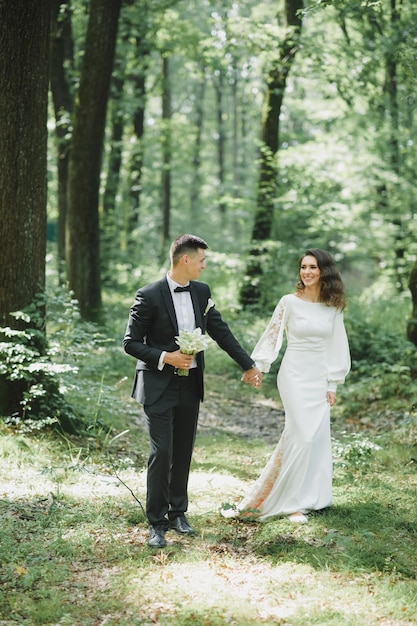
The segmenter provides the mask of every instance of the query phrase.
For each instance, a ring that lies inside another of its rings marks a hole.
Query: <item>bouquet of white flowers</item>
[[[180,348],[181,352],[184,354],[194,355],[207,348],[210,342],[210,338],[206,335],[202,334],[201,328],[197,327],[195,330],[191,331],[180,330],[179,336],[175,337],[176,342]],[[179,368],[176,373],[181,376],[189,376],[189,370]]]

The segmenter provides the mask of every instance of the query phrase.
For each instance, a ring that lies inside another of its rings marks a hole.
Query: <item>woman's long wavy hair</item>
[[[343,282],[332,257],[328,252],[320,249],[311,249],[306,251],[300,258],[298,268],[299,272],[297,286],[297,293],[303,293],[305,286],[300,277],[300,271],[303,259],[307,256],[313,256],[317,261],[318,266],[321,272],[320,279],[320,302],[328,306],[333,306],[341,310],[345,309],[346,303],[346,298]]]

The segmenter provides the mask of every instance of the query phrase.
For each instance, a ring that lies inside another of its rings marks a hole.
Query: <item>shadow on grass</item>
[[[239,543],[258,557],[267,558],[274,564],[285,562],[301,563],[312,568],[354,573],[369,573],[382,572],[386,574],[398,574],[403,577],[415,579],[417,575],[417,563],[415,557],[415,548],[417,536],[417,523],[409,520],[408,514],[374,501],[346,506],[337,506],[311,515],[309,525],[295,526],[285,518],[273,518],[267,522],[251,524],[252,530],[248,538],[248,524],[240,521],[232,521],[229,540],[234,544]]]

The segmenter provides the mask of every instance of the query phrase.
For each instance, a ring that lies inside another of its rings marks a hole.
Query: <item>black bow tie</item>
[[[190,292],[190,285],[186,285],[188,286],[180,287],[176,287],[174,290],[174,292],[178,293],[185,292]]]

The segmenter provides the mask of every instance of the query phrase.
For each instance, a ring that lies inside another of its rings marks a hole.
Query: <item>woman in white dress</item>
[[[299,260],[299,278],[296,293],[283,296],[276,307],[268,326],[255,346],[252,357],[261,371],[268,372],[272,362],[276,360],[286,332],[287,346],[277,377],[278,388],[285,412],[285,425],[281,438],[269,461],[248,495],[234,508],[223,508],[221,512],[224,517],[256,517],[261,520],[277,515],[288,516],[291,521],[302,523],[308,522],[307,512],[324,508],[332,505],[332,462],[330,420],[330,408],[335,404],[337,385],[343,382],[350,369],[350,354],[343,318],[343,309],[345,305],[344,286],[331,256],[323,250],[310,249]]]

